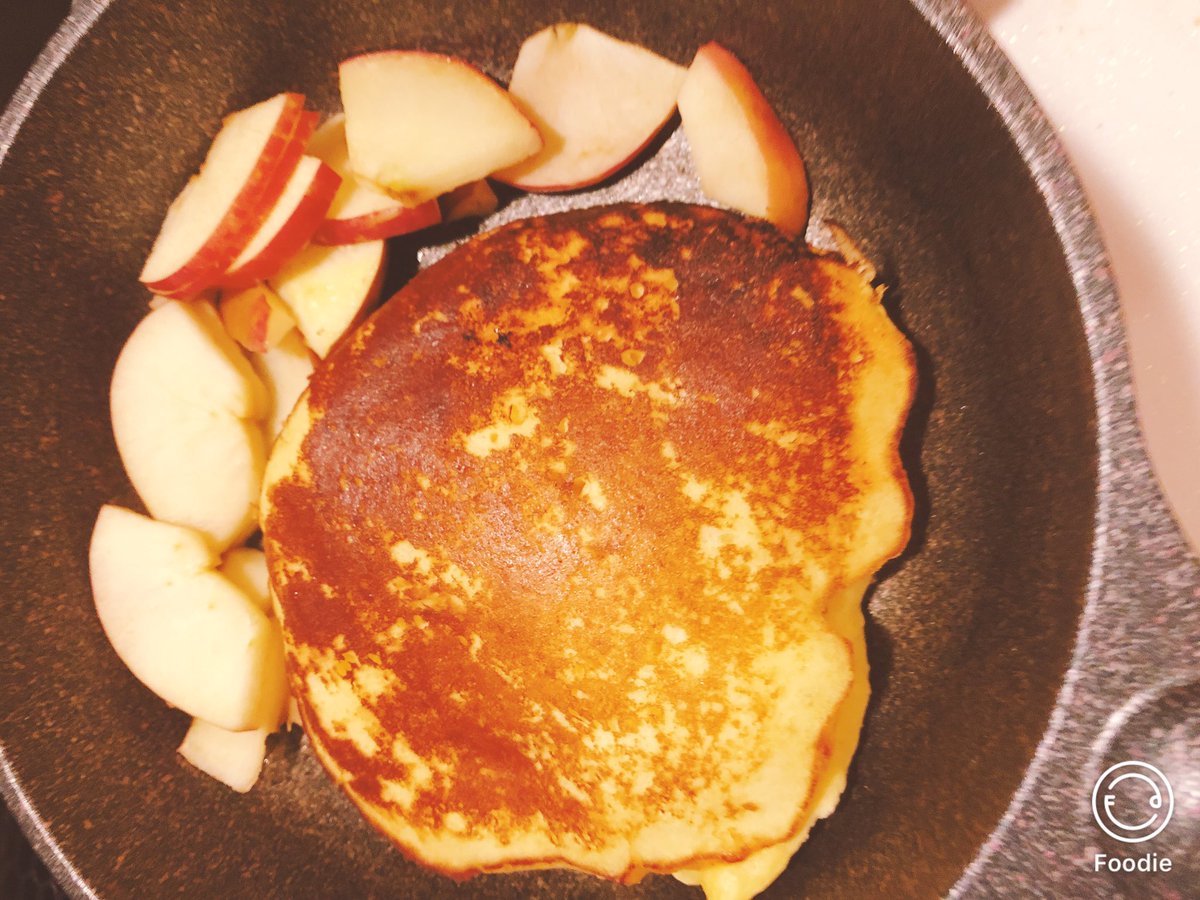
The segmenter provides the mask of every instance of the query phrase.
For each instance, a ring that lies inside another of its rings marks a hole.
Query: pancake
[[[827,723],[821,739],[829,754],[821,773],[817,776],[799,828],[787,840],[754,852],[738,862],[721,862],[675,871],[674,876],[685,883],[702,887],[707,900],[748,900],[767,888],[786,868],[792,856],[805,841],[815,823],[833,813],[847,784],[848,772],[858,741],[870,694],[869,671],[865,640],[865,624],[862,608],[863,596],[870,582],[866,581],[835,592],[826,603],[826,617],[832,630],[846,641],[851,653],[851,682],[845,698]]]
[[[857,267],[800,249],[768,224],[707,207],[654,204],[605,207],[516,222],[469,241],[417,276],[320,366],[271,455],[262,499],[264,539],[295,692],[313,749],[362,812],[411,858],[455,878],[489,872],[562,865],[628,883],[648,872],[692,871],[693,879],[774,867],[840,792],[866,694],[844,618],[872,574],[907,543],[912,498],[896,451],[915,380],[911,350],[882,307],[881,292]]]

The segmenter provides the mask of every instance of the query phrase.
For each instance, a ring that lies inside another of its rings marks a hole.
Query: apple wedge
[[[498,198],[486,179],[482,179],[460,186],[438,199],[442,209],[442,217],[445,222],[452,222],[469,218],[482,218],[494,212],[498,206]]]
[[[508,90],[542,135],[546,144],[536,155],[494,174],[497,179],[529,191],[559,191],[581,188],[604,180],[634,158],[671,118],[686,69],[638,45],[622,41],[584,24],[562,23],[538,31],[521,45]]]
[[[319,357],[324,358],[339,338],[362,319],[367,309],[379,297],[386,254],[383,240],[336,246],[309,245],[270,280],[270,285],[284,302],[309,348]]]
[[[413,205],[513,165],[541,150],[542,136],[517,107],[508,93],[483,73],[460,59],[417,51],[389,51],[362,55],[343,61],[339,68],[340,91],[346,118],[346,137],[352,170]]]
[[[222,296],[218,306],[221,320],[227,333],[243,347],[251,352],[262,353],[275,346],[296,324],[286,306],[274,291],[265,283],[259,283],[242,290]]]
[[[253,355],[250,360],[253,367],[267,389],[268,397],[268,409],[264,424],[268,444],[273,442],[283,428],[284,423],[300,396],[307,387],[314,368],[312,356],[299,332],[294,330],[284,336],[278,344],[262,353]]]
[[[308,152],[334,169],[342,178],[342,183],[324,219],[313,238],[316,243],[333,245],[385,239],[436,225],[442,220],[437,201],[431,200],[412,206],[406,205],[382,189],[355,174],[350,166],[345,134],[345,115],[337,114],[318,128],[309,141]]]
[[[269,574],[264,551],[251,547],[238,547],[228,551],[221,560],[218,571],[240,590],[269,617],[273,614],[269,583]]]
[[[311,240],[323,221],[339,189],[342,179],[334,169],[315,157],[303,156],[297,165],[274,207],[248,244],[230,266],[220,282],[227,291],[247,287],[272,274]]]
[[[212,143],[198,175],[194,176],[170,207],[139,278],[152,292],[171,297],[192,297],[217,282],[250,241],[283,192],[301,156],[315,121],[304,113],[304,97],[298,94],[284,93],[228,116]]]
[[[266,754],[266,739],[274,729],[261,728],[236,732],[227,730],[198,718],[194,720],[178,750],[181,756],[194,767],[240,793],[248,792],[259,779]]]
[[[119,657],[135,677],[166,702],[222,728],[235,731],[278,727],[287,696],[281,633],[256,604],[214,569],[218,557],[204,536],[193,529],[161,522],[116,506],[102,507],[94,527],[89,554],[89,567],[96,610],[105,633]]]
[[[264,387],[233,340],[227,335],[213,307],[205,301],[186,303],[171,301],[152,311],[137,326],[121,351],[112,376],[110,403],[113,431],[120,457],[134,487],[153,517],[200,530],[217,550],[238,543],[253,531],[257,522],[257,502],[265,458],[261,419],[267,407]]]
[[[770,221],[792,237],[804,233],[808,215],[809,192],[804,163],[790,135],[743,64],[728,49],[711,42],[698,50],[679,93],[678,104],[682,123],[703,190],[710,198],[735,210]]]

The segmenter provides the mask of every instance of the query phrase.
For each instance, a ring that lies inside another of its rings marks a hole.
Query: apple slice
[[[265,433],[269,444],[273,442],[283,428],[284,423],[300,396],[307,387],[314,368],[312,356],[299,332],[293,329],[277,345],[260,354],[251,357],[251,364],[267,389],[268,397],[268,410],[265,420]]]
[[[266,739],[273,729],[262,728],[237,732],[226,730],[196,717],[178,749],[181,756],[196,768],[240,793],[248,792],[259,778],[266,755]]]
[[[250,547],[238,547],[228,551],[221,560],[218,571],[227,578],[266,614],[270,617],[273,613],[269,584],[269,574],[264,551]]]
[[[218,307],[221,320],[228,334],[243,347],[252,352],[262,353],[275,346],[296,324],[286,306],[274,291],[266,283],[259,283],[251,287],[222,297]]]
[[[368,307],[378,298],[384,270],[385,246],[383,240],[337,246],[311,245],[297,255],[269,282],[288,308],[308,346],[317,356],[324,358],[339,338],[362,319]]]
[[[206,538],[195,530],[158,521],[117,506],[105,505],[97,518],[90,545],[89,566],[96,610],[102,626],[115,651],[134,676],[167,703],[214,724],[233,731],[278,727],[287,697],[282,638],[277,626],[242,592],[214,569],[218,558]]]
[[[350,166],[345,134],[345,115],[338,114],[328,120],[313,134],[308,146],[308,152],[336,170],[343,180],[330,208],[313,238],[316,243],[332,245],[383,239],[419,230],[440,223],[442,213],[433,199],[413,206],[406,205],[379,187],[354,174]]]
[[[110,401],[114,437],[127,474],[146,506],[154,517],[194,528],[207,536],[216,551],[239,542],[255,530],[257,519],[257,502],[265,459],[261,420],[266,408],[266,390],[233,340],[227,335],[213,307],[205,301],[186,303],[172,301],[150,312],[133,331],[120,354],[113,373]]]
[[[222,279],[222,286],[227,289],[240,289],[271,275],[309,242],[320,226],[343,180],[334,169],[315,157],[304,156],[297,165],[282,194],[252,239],[230,266]]]
[[[411,203],[427,200],[454,188],[520,162],[542,149],[542,136],[517,107],[508,93],[484,74],[460,59],[417,51],[389,51],[362,55],[343,61],[339,68],[340,90],[346,117],[346,136],[352,170]]]
[[[704,192],[713,200],[746,214],[766,219],[791,236],[804,232],[808,216],[809,190],[803,162],[793,140],[743,64],[726,49],[715,43],[706,44],[697,52],[679,94],[678,103],[682,123]]]
[[[192,297],[216,282],[241,252],[275,205],[299,160],[314,121],[304,114],[302,94],[284,93],[228,116],[210,147],[200,173],[192,178],[170,207],[139,278],[153,292],[172,297]]]
[[[377,204],[376,199],[369,191],[352,197],[337,210],[337,217],[327,217],[319,226],[313,237],[315,243],[326,245],[338,245],[385,239],[421,230],[441,223],[441,213],[436,198],[412,206],[397,204],[381,208]]]
[[[534,191],[559,191],[585,187],[603,180],[634,158],[659,132],[674,112],[677,95],[686,74],[685,68],[642,47],[615,38],[584,24],[562,23],[539,31],[522,43],[508,88],[518,105],[543,135],[545,144],[540,152],[524,161],[496,173],[496,178],[522,189]]]
[[[461,186],[442,196],[439,200],[444,221],[451,222],[469,218],[482,218],[494,212],[498,206],[498,198],[486,179],[481,179]]]

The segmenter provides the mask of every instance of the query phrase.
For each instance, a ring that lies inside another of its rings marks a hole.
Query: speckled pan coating
[[[861,241],[892,286],[892,312],[917,346],[922,383],[903,451],[918,499],[914,544],[867,603],[874,697],[849,790],[838,813],[813,834],[773,896],[1095,895],[1136,888],[1091,874],[1090,853],[1119,851],[1094,826],[1087,803],[1093,780],[1115,752],[1154,754],[1155,741],[1173,742],[1157,763],[1195,767],[1195,694],[1200,578],[1152,479],[1138,434],[1116,296],[1094,225],[1061,150],[1024,87],[976,22],[950,0],[652,4],[471,2],[406,5],[336,2],[243,4],[80,0],[0,121],[0,453],[0,565],[7,593],[0,615],[0,759],[5,797],[52,868],[74,896],[695,896],[665,877],[627,890],[566,873],[487,877],[456,886],[402,861],[338,794],[301,741],[275,743],[261,784],[243,799],[195,774],[173,755],[187,723],[136,685],[103,641],[91,607],[84,560],[88,532],[101,502],[136,503],[113,450],[105,408],[110,367],[146,300],[133,281],[167,203],[199,160],[221,114],[283,89],[304,90],[325,110],[336,103],[335,61],[358,50],[404,45],[463,54],[503,79],[523,36],[557,19],[582,19],[685,63],[697,45],[715,37],[747,61],[809,160],[817,218],[837,218]],[[677,132],[633,176],[581,195],[514,201],[492,220],[617,199],[698,199],[683,140]],[[415,265],[415,253],[398,252],[392,284]],[[1196,822],[1181,815],[1169,834],[1193,836]],[[1136,886],[1137,892],[1167,893],[1169,879]],[[1141,739],[1147,716],[1171,722]]]
[[[1183,539],[1154,478],[1139,429],[1117,289],[1098,230],[1076,176],[1042,111],[1000,50],[970,13],[950,3],[917,0],[916,4],[962,60],[1010,129],[1047,204],[1078,292],[1095,384],[1098,430],[1099,471],[1096,536],[1086,604],[1075,651],[1047,732],[1005,817],[951,893],[956,896],[1012,894],[1047,896],[1187,896],[1195,890],[1200,810],[1195,774],[1200,770],[1200,711],[1193,701],[1200,678],[1200,584],[1195,557]],[[1093,784],[1107,766],[1132,757],[1158,765],[1184,797],[1168,834],[1144,845],[1122,846],[1096,829],[1090,805]],[[1129,856],[1174,851],[1176,866],[1171,875],[1113,882],[1093,871],[1096,852]],[[1191,703],[1181,709],[1179,698],[1190,691]],[[1150,716],[1132,717],[1129,712],[1149,708]]]

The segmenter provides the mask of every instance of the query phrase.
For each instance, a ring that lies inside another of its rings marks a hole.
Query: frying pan
[[[868,598],[873,697],[849,788],[837,813],[817,829],[770,894],[838,897],[1047,891],[1078,896],[1126,889],[1091,867],[1090,853],[1115,848],[1091,822],[1090,788],[1107,761],[1133,749],[1166,766],[1162,734],[1195,733],[1199,576],[1151,477],[1136,424],[1116,296],[1098,236],[1070,167],[1027,91],[972,16],[948,0],[568,2],[199,2],[77,1],[0,121],[0,420],[3,424],[0,644],[0,773],[5,799],[54,873],[72,895],[695,897],[672,879],[653,877],[630,889],[562,872],[483,877],[458,886],[409,864],[357,816],[297,737],[274,743],[260,784],[243,798],[187,768],[173,753],[188,723],[134,682],[104,640],[91,606],[85,551],[97,508],[109,500],[137,507],[109,434],[106,388],[118,349],[146,307],[135,277],[168,203],[200,161],[221,115],[284,89],[304,91],[316,109],[336,108],[336,61],[369,48],[416,47],[466,56],[503,81],[523,37],[552,21],[582,20],[686,63],[698,45],[715,37],[745,60],[801,145],[813,180],[814,218],[839,220],[882,268],[894,317],[917,346],[921,386],[902,449],[918,501],[912,544]],[[690,189],[676,140],[663,145],[634,185],[525,204],[526,213],[630,192],[678,198]],[[1193,849],[1198,826],[1184,810],[1154,849]],[[1183,858],[1161,886],[1187,876]]]

